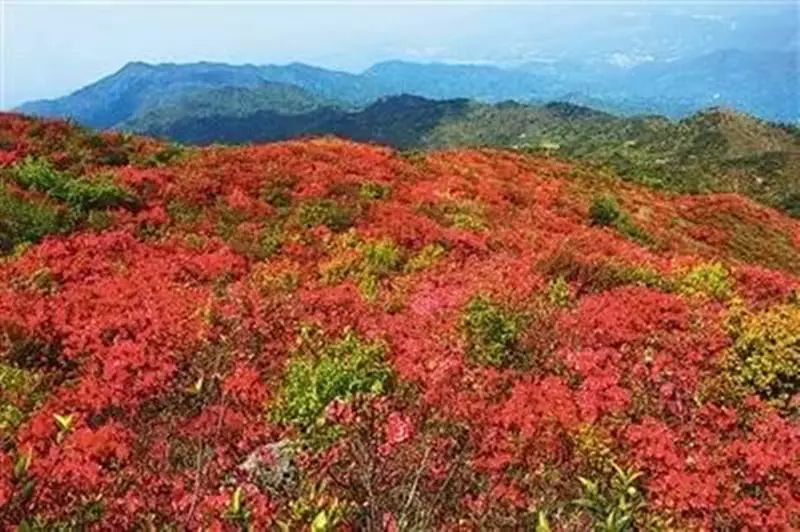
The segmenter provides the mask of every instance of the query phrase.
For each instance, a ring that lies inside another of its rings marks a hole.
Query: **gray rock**
[[[258,486],[262,491],[281,492],[294,487],[297,481],[297,470],[293,460],[295,451],[290,440],[282,440],[261,446],[250,453],[242,463],[237,466],[237,477]]]

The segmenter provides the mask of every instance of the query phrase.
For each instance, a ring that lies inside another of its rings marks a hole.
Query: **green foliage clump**
[[[755,393],[780,407],[788,407],[800,389],[800,306],[796,304],[781,305],[755,314],[734,307],[728,321],[729,331],[733,339],[733,344],[726,362],[728,374],[735,384],[745,391]]]
[[[258,251],[258,258],[263,259],[271,257],[280,251],[283,245],[284,235],[283,228],[278,224],[269,224],[262,229],[258,237],[259,242]]]
[[[623,214],[615,197],[608,195],[603,195],[594,198],[590,207],[589,213],[591,221],[593,225],[608,226],[614,226],[619,219]]]
[[[643,493],[638,486],[638,480],[642,474],[631,469],[624,469],[611,461],[614,473],[610,479],[594,480],[579,477],[582,489],[581,497],[575,500],[574,504],[583,509],[590,515],[593,523],[592,528],[597,531],[608,532],[620,532],[638,530],[637,519],[646,507],[646,501]]]
[[[136,198],[106,177],[98,177],[91,180],[84,178],[80,178],[58,171],[46,159],[37,159],[27,158],[11,169],[12,178],[21,186],[31,190],[35,190],[46,194],[53,198],[64,202],[77,212],[84,213],[94,209],[103,209],[112,207],[123,206],[131,207],[136,205]]]
[[[800,192],[795,192],[786,195],[782,200],[779,206],[786,211],[789,215],[795,218],[800,218]]]
[[[709,262],[700,264],[692,268],[679,277],[677,284],[677,288],[680,293],[691,296],[707,296],[715,299],[722,300],[726,299],[731,296],[733,289],[733,283],[729,273],[725,266],[718,262]]]
[[[114,220],[112,215],[106,211],[90,211],[86,219],[87,226],[96,231],[102,231],[109,228],[113,223]]]
[[[292,204],[293,194],[292,196],[293,182],[289,179],[281,178],[264,186],[261,192],[261,198],[270,205],[278,209],[288,209]]]
[[[326,226],[334,232],[341,232],[346,230],[352,226],[354,222],[355,214],[353,210],[340,205],[336,201],[329,199],[315,199],[301,205],[299,209],[299,220],[301,225],[305,228],[312,228],[321,225]]]
[[[421,271],[429,268],[441,260],[446,255],[447,251],[443,245],[438,243],[434,243],[425,246],[408,260],[405,266],[405,271],[412,273]]]
[[[519,345],[523,330],[523,319],[519,314],[504,308],[482,296],[478,296],[471,299],[464,310],[462,318],[462,326],[466,336],[468,356],[475,362],[496,367],[504,367],[512,365],[516,362],[519,355]]]
[[[324,282],[331,283],[340,282],[347,278],[351,278],[357,281],[362,294],[367,300],[373,300],[377,297],[381,280],[388,277],[394,273],[401,271],[405,262],[405,252],[389,239],[384,239],[369,241],[361,241],[353,231],[339,236],[335,243],[334,257],[322,265],[320,269]]]
[[[35,243],[46,235],[68,231],[72,226],[70,218],[65,211],[47,202],[39,201],[35,202],[21,197],[13,193],[0,182],[0,254],[10,253],[17,245],[24,243]]]
[[[643,245],[648,245],[652,243],[652,238],[648,235],[632,221],[628,215],[622,211],[616,198],[610,195],[602,195],[594,198],[590,207],[589,214],[592,224],[595,225],[613,227],[623,235]]]
[[[301,430],[306,431],[313,427],[324,413],[326,406],[335,400],[347,400],[358,394],[382,394],[390,387],[393,374],[383,360],[384,346],[378,342],[367,342],[351,331],[347,331],[337,340],[327,341],[308,328],[301,332],[300,348],[292,355],[287,366],[279,396],[273,408],[274,419],[281,423],[293,425]]]
[[[571,305],[573,300],[573,294],[571,288],[563,276],[559,276],[549,282],[547,289],[547,299],[550,304],[556,307],[567,307]]]
[[[446,204],[443,210],[446,221],[452,226],[461,229],[473,231],[480,231],[486,229],[487,225],[483,210],[479,204],[473,202],[463,201]]]
[[[36,389],[40,381],[38,374],[32,371],[5,364],[0,363],[0,445],[7,438],[12,437],[15,430],[24,420],[26,413],[38,397]]]
[[[459,200],[452,200],[437,204],[427,203],[420,205],[419,210],[440,224],[465,230],[472,231],[482,231],[486,229],[488,225],[484,212],[483,206],[479,203],[472,200],[461,199]]]
[[[387,185],[375,182],[363,182],[359,189],[359,198],[366,200],[379,200],[388,198],[391,192],[391,188]]]
[[[365,243],[362,247],[363,267],[367,274],[377,276],[384,276],[400,269],[403,259],[401,249],[390,240],[385,239],[374,241]]]
[[[167,214],[174,223],[181,225],[190,224],[196,222],[202,214],[202,207],[179,199],[171,200],[167,205]]]

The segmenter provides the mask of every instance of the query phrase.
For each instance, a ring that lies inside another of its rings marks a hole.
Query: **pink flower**
[[[386,443],[393,445],[399,444],[408,441],[413,436],[413,426],[407,417],[398,412],[394,412],[389,415],[387,420],[386,439]]]

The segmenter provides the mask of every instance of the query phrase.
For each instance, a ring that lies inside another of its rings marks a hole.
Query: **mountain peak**
[[[156,68],[156,65],[141,61],[130,61],[123,66],[117,73],[128,72],[134,72],[152,70]]]

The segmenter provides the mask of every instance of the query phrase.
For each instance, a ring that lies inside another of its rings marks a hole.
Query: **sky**
[[[0,108],[9,109],[31,99],[59,97],[116,71],[129,61],[168,62],[217,61],[238,64],[282,64],[297,61],[349,71],[360,71],[379,61],[393,59],[513,65],[530,61],[569,59],[604,61],[626,68],[645,61],[666,60],[727,48],[798,49],[799,8],[796,1],[704,2],[681,0],[654,2],[623,0],[613,1],[563,0],[559,2],[447,0],[395,0],[391,3],[347,1],[192,0],[0,0]]]

